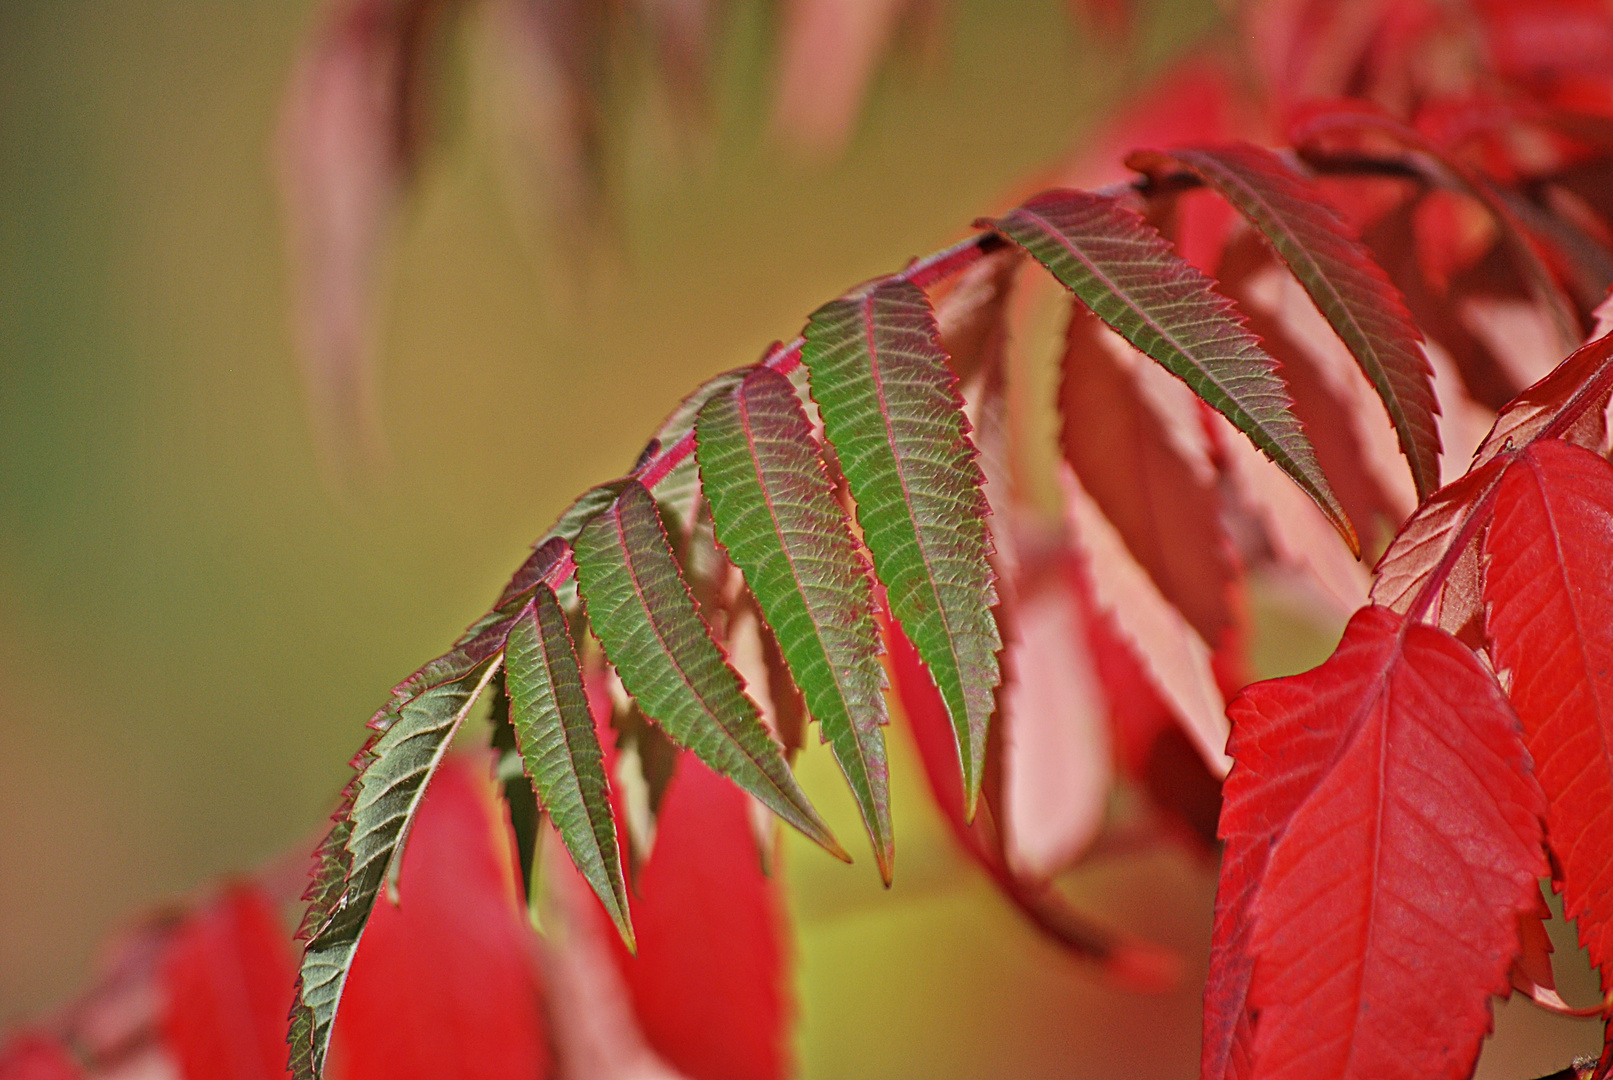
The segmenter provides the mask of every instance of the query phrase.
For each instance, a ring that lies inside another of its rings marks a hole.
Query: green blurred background
[[[586,485],[619,474],[668,407],[706,375],[748,361],[841,289],[943,244],[1072,146],[1129,90],[1219,19],[1211,0],[1140,6],[1137,44],[1124,55],[1088,40],[1057,0],[957,0],[949,10],[939,59],[886,64],[847,153],[833,164],[803,165],[766,136],[776,10],[733,4],[717,58],[712,138],[670,170],[652,108],[622,99],[612,177],[617,224],[614,256],[567,300],[542,285],[558,268],[515,229],[473,79],[475,27],[464,34],[444,143],[431,157],[398,237],[381,329],[381,404],[391,460],[380,479],[357,495],[333,496],[316,459],[291,346],[284,247],[268,152],[281,95],[314,6],[240,1],[0,3],[0,1029],[61,1002],[87,979],[97,942],[140,909],[270,859],[319,830],[368,716],[392,683],[450,641],[484,606],[558,510]],[[1197,1059],[1197,998],[1207,947],[1214,870],[1171,851],[1102,865],[1071,880],[1082,902],[1111,921],[1184,952],[1188,979],[1180,993],[1153,999],[1120,992],[1042,944],[952,850],[897,739],[898,885],[885,894],[869,865],[845,868],[793,841],[786,876],[798,928],[801,1072],[812,1077],[1193,1076]],[[1596,1033],[1513,1005],[1501,1016],[1507,1039],[1481,1071],[1515,1079],[1560,1067],[1565,1046],[1594,1050]],[[843,836],[858,833],[853,808],[819,747],[802,762],[809,789]],[[1325,627],[1302,655],[1262,653],[1265,669],[1297,666],[1328,646]]]

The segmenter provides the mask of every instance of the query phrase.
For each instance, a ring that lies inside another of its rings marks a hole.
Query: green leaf
[[[1314,185],[1287,166],[1273,152],[1245,143],[1222,146],[1176,149],[1163,156],[1203,178],[1260,230],[1349,350],[1383,402],[1409,464],[1419,500],[1426,500],[1440,485],[1440,443],[1432,368],[1422,351],[1420,335],[1400,293],[1342,218],[1328,205]]]
[[[566,618],[550,588],[540,584],[508,635],[505,657],[506,677],[512,720],[525,770],[580,873],[590,883],[630,949],[634,946],[627,897],[601,751]]]
[[[964,779],[966,812],[972,816],[982,777],[986,737],[1000,675],[997,656],[1001,641],[991,609],[995,601],[982,477],[954,379],[938,341],[934,317],[924,293],[911,283],[896,280],[883,282],[862,296],[834,301],[813,313],[806,329],[803,359],[825,428],[857,505],[857,518],[891,608],[934,678],[954,727]]]
[[[487,661],[460,679],[428,687],[397,709],[389,727],[378,733],[360,754],[361,771],[351,795],[323,847],[309,915],[308,931],[291,1031],[293,1060],[299,1080],[321,1075],[342,990],[369,916],[384,884],[392,879],[423,794],[462,722],[499,666],[497,658]]]
[[[575,543],[579,587],[590,622],[627,690],[679,746],[692,751],[714,770],[734,780],[785,820],[841,859],[848,858],[799,787],[781,753],[699,615],[677,565],[652,495],[637,481],[629,481],[610,506],[585,526]]]
[[[1281,466],[1318,505],[1357,555],[1360,550],[1356,533],[1317,463],[1312,446],[1290,408],[1291,403],[1274,362],[1244,325],[1230,300],[1215,292],[1211,280],[1177,255],[1157,231],[1113,198],[1072,190],[1043,192],[997,221],[984,222],[1032,254],[1102,320],[1141,351],[1163,365],[1249,437],[1256,447]]]
[[[730,392],[712,397],[700,411],[696,434],[700,477],[719,539],[750,587],[813,717],[818,720],[857,801],[884,880],[890,883],[893,851],[885,744],[881,725],[887,721],[871,583],[846,516],[835,497],[804,410],[788,377],[759,366]]]

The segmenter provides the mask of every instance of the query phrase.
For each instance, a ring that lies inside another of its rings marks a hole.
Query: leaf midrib
[[[619,502],[611,511],[611,521],[624,557],[623,564],[635,598],[647,616],[646,621],[670,666],[712,723],[723,733],[727,742],[739,750],[743,757],[754,765],[785,804],[794,807],[794,802],[778,784],[766,767],[722,721],[690,679],[668,642],[657,619],[658,609],[648,602],[634,560],[634,551],[627,541]],[[680,578],[675,584],[687,591]],[[695,621],[701,620],[698,613],[694,612]]]
[[[961,693],[961,677],[962,661],[957,652],[951,621],[934,585],[934,569],[925,535],[911,511],[912,505],[910,487],[903,468],[901,456],[896,453],[896,436],[892,425],[881,372],[880,350],[876,346],[876,326],[873,314],[874,303],[879,293],[878,288],[860,301],[861,318],[869,357],[869,371],[894,470],[902,492],[902,509],[912,530],[925,573],[923,583],[933,602],[933,607],[945,630],[947,649],[953,663],[959,670],[959,688]],[[962,705],[966,715],[961,718],[965,726],[971,728],[966,694]]]
[[[830,673],[840,708],[854,736],[859,734],[839,672],[823,639],[815,609],[808,599],[806,590],[775,506],[775,501],[757,451],[755,434],[750,421],[750,406],[742,383],[734,393],[736,409],[762,499],[798,595],[809,616],[808,623],[812,631],[811,640],[815,641]],[[853,737],[856,756],[866,775],[868,763],[861,739]]]

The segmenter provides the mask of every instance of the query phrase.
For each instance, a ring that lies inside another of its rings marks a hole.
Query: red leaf
[[[1591,452],[1556,441],[1540,441],[1527,448],[1505,471],[1485,545],[1484,595],[1489,604],[1487,625],[1497,666],[1512,673],[1511,697],[1521,718],[1539,779],[1550,801],[1547,829],[1561,871],[1566,917],[1577,919],[1580,939],[1601,971],[1604,992],[1613,984],[1613,834],[1608,827],[1613,798],[1613,567],[1606,555],[1613,536],[1613,465]]]
[[[0,1080],[82,1080],[84,1075],[65,1047],[55,1039],[42,1033],[25,1033],[15,1037],[0,1050]]]
[[[1310,673],[1253,685],[1230,706],[1234,767],[1227,780],[1221,830],[1227,844],[1219,890],[1205,1024],[1204,1076],[1465,1079],[1491,1023],[1487,997],[1508,991],[1508,970],[1519,951],[1517,917],[1536,909],[1536,879],[1548,871],[1541,845],[1544,798],[1531,775],[1514,714],[1493,678],[1470,650],[1437,629],[1407,622],[1387,609],[1371,607],[1354,616],[1334,656]]]
[[[1480,445],[1475,455],[1476,462],[1487,461],[1508,449],[1516,449],[1535,439],[1561,437],[1599,448],[1603,432],[1598,425],[1590,440],[1574,439],[1581,431],[1581,421],[1588,416],[1596,419],[1605,411],[1609,394],[1613,389],[1613,333],[1591,341],[1577,350],[1543,378],[1525,390],[1501,410],[1491,431]]]
[[[532,1080],[551,1071],[542,998],[530,928],[515,891],[516,876],[508,830],[484,772],[470,762],[450,759],[438,772],[427,791],[404,853],[399,903],[377,902],[347,983],[335,1030],[342,1075],[347,1080],[454,1080]]]
[[[1212,664],[1212,651],[1130,555],[1116,531],[1067,467],[1061,473],[1071,536],[1085,580],[1085,595],[1090,602],[1089,619],[1103,619],[1137,662],[1154,692],[1165,702],[1214,775],[1223,776],[1230,762],[1223,753],[1227,734],[1224,699]]]
[[[236,884],[181,926],[175,933],[160,969],[164,1003],[161,1026],[166,1046],[188,1080],[267,1080],[285,1077],[288,1063],[287,1029],[296,975],[288,929],[281,925],[267,898],[252,885]]]
[[[1237,573],[1230,540],[1223,525],[1219,481],[1192,391],[1110,331],[1082,304],[1072,304],[1063,360],[1060,402],[1063,453],[1081,482],[1157,586],[1208,643],[1217,643],[1233,624],[1232,589]]]
[[[1058,891],[1045,882],[1020,879],[1005,866],[1000,835],[995,822],[993,800],[988,797],[983,810],[970,821],[964,815],[960,767],[952,738],[949,717],[928,673],[902,629],[882,609],[880,613],[892,678],[907,726],[917,748],[932,795],[963,849],[986,871],[1011,903],[1051,940],[1078,955],[1098,963],[1121,985],[1148,993],[1168,989],[1179,979],[1179,962],[1173,953],[1093,923],[1072,907]]]
[[[748,796],[688,753],[681,753],[660,807],[654,849],[637,877],[633,911],[639,952],[631,957],[617,941],[616,954],[646,1040],[656,1053],[693,1080],[780,1080],[790,1073],[788,1044],[792,1007],[788,987],[787,942],[777,885],[762,873],[760,855],[751,829]]]

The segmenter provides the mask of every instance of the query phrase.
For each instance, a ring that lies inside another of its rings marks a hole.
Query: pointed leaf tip
[[[1039,194],[1005,216],[987,224],[1034,256],[1089,309],[1129,342],[1185,382],[1200,398],[1225,416],[1315,501],[1356,556],[1361,546],[1353,526],[1323,474],[1271,358],[1244,324],[1231,301],[1216,292],[1210,279],[1180,257],[1157,231],[1113,197],[1061,188]]]
[[[1150,172],[1161,158],[1183,166],[1207,182],[1260,231],[1349,350],[1383,402],[1409,466],[1419,501],[1425,501],[1439,486],[1441,448],[1432,368],[1422,350],[1421,336],[1400,293],[1340,215],[1329,206],[1315,186],[1270,151],[1244,142],[1221,146],[1179,148],[1162,155],[1143,155],[1132,166]]]
[[[580,873],[596,893],[624,941],[631,947],[634,936],[601,750],[582,683],[582,674],[564,614],[549,586],[540,584],[510,631],[506,647],[507,688],[516,740],[526,773]]]
[[[743,573],[812,716],[817,719],[858,804],[883,880],[889,885],[894,854],[883,725],[888,722],[871,583],[845,514],[835,497],[804,410],[789,380],[774,370],[758,366],[729,392],[715,395],[702,407],[696,430],[701,485],[710,504],[717,538]]]
[[[889,279],[859,297],[836,300],[814,312],[807,325],[802,356],[829,442],[833,445],[857,507],[857,518],[891,609],[933,675],[954,727],[964,779],[966,813],[972,818],[982,779],[986,738],[1000,674],[997,655],[1002,643],[991,608],[995,601],[982,474],[959,397],[927,298],[914,284]]]
[[[668,541],[653,496],[637,481],[628,481],[614,501],[583,527],[575,546],[579,586],[588,617],[626,689],[676,744],[695,753],[701,760],[754,795],[783,819],[842,861],[851,861],[806,797],[741,685],[699,614]]]

